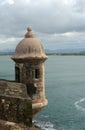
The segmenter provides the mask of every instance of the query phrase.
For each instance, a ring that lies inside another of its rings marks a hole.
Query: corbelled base
[[[34,117],[37,113],[41,111],[43,107],[45,107],[48,103],[47,99],[45,99],[41,102],[32,103],[32,117]]]

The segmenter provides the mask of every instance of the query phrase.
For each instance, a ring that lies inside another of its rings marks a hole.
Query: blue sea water
[[[34,119],[34,123],[35,122],[45,130],[85,130],[85,56],[58,56],[54,55],[56,56],[49,56],[49,59],[46,61],[45,66],[45,80],[46,92],[46,96],[48,100],[48,106],[43,109]],[[10,79],[13,80],[14,78],[14,63],[10,58],[10,56],[0,56],[0,78]]]

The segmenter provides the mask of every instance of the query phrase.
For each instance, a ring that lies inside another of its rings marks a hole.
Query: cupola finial
[[[27,29],[28,33],[30,31],[32,31],[32,27],[30,25]]]
[[[27,28],[27,33],[25,34],[25,38],[31,38],[35,37],[32,31],[32,27],[31,26]]]

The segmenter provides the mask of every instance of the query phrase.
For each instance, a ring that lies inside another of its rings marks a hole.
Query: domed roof
[[[24,60],[27,59],[25,60],[30,59],[45,59],[43,60],[47,59],[47,57],[45,53],[44,49],[42,45],[37,38],[36,39],[33,33],[31,28],[30,27],[28,28],[27,29],[28,32],[25,34],[25,38],[22,40],[20,42],[17,46],[15,52],[15,53],[12,57],[12,58],[14,61],[19,60]]]

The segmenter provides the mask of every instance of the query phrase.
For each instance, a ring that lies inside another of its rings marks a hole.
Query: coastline
[[[85,53],[47,53],[47,56],[53,55],[60,56],[70,56],[68,55],[77,56],[85,56]],[[0,54],[0,56],[12,56],[12,54]]]

